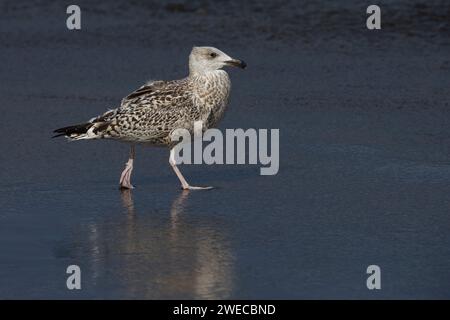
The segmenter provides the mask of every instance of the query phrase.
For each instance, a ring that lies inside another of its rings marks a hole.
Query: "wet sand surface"
[[[65,27],[65,7],[49,1],[26,2],[6,1],[0,7],[0,91],[1,103],[0,206],[0,298],[142,298],[146,299],[211,298],[450,298],[450,115],[449,106],[450,70],[449,5],[442,1],[381,1],[383,30],[372,32],[365,29],[365,8],[354,1],[344,1],[340,7],[327,0],[321,6],[312,2],[237,2],[209,4],[200,1],[152,3],[118,1],[114,3],[78,1],[82,9],[82,31],[70,32]],[[149,79],[175,79],[187,75],[187,57],[193,45],[213,45],[249,64],[246,70],[229,70],[233,85],[229,108],[219,128],[280,128],[280,171],[276,176],[259,176],[259,165],[183,165],[183,174],[194,184],[216,186],[214,190],[183,192],[168,163],[168,150],[138,146],[134,177],[135,191],[118,191],[118,179],[128,154],[128,145],[109,141],[70,142],[49,138],[54,128],[81,122],[118,105],[120,99]],[[67,291],[65,270],[72,263],[82,267],[82,291]],[[367,265],[380,265],[382,273],[382,291],[369,291],[366,287]]]

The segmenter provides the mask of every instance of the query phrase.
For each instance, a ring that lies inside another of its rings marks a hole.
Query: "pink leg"
[[[182,189],[187,190],[206,190],[214,188],[212,187],[204,187],[190,186],[186,180],[185,179],[181,172],[176,165],[174,150],[173,148],[170,152],[169,162],[174,171],[179,179],[182,185]]]
[[[135,155],[135,148],[133,144],[130,149],[130,154],[129,159],[121,175],[119,183],[120,183],[120,187],[126,189],[133,189],[134,187],[131,183],[131,175],[133,168],[133,163]]]

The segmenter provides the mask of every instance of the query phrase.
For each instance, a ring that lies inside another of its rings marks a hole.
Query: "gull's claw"
[[[209,186],[202,187],[198,186],[193,186],[187,185],[189,186],[182,186],[182,189],[185,190],[210,190],[214,188],[215,187]]]

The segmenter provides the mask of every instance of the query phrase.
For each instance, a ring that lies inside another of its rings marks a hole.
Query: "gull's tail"
[[[65,136],[71,140],[91,139],[108,138],[108,128],[117,112],[118,109],[112,109],[100,116],[93,118],[87,122],[75,125],[65,127],[57,129],[52,132],[56,133],[53,138],[61,136]]]
[[[65,127],[54,130],[53,132],[57,134],[52,137],[53,138],[63,136],[67,137],[71,140],[92,139],[103,138],[102,132],[105,127],[110,124],[106,122],[88,122],[84,123]]]
[[[84,123],[65,127],[54,130],[53,132],[57,134],[52,137],[53,138],[61,136],[65,136],[70,139],[75,140],[86,138],[87,138],[88,134],[88,130],[93,126],[93,123],[87,122],[89,123]]]

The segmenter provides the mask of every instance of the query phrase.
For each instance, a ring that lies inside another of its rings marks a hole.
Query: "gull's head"
[[[244,61],[232,58],[220,50],[216,48],[212,47],[193,47],[189,57],[189,64],[190,74],[199,74],[211,71],[218,70],[226,66],[232,66],[242,68],[242,69],[246,67],[246,63]]]

